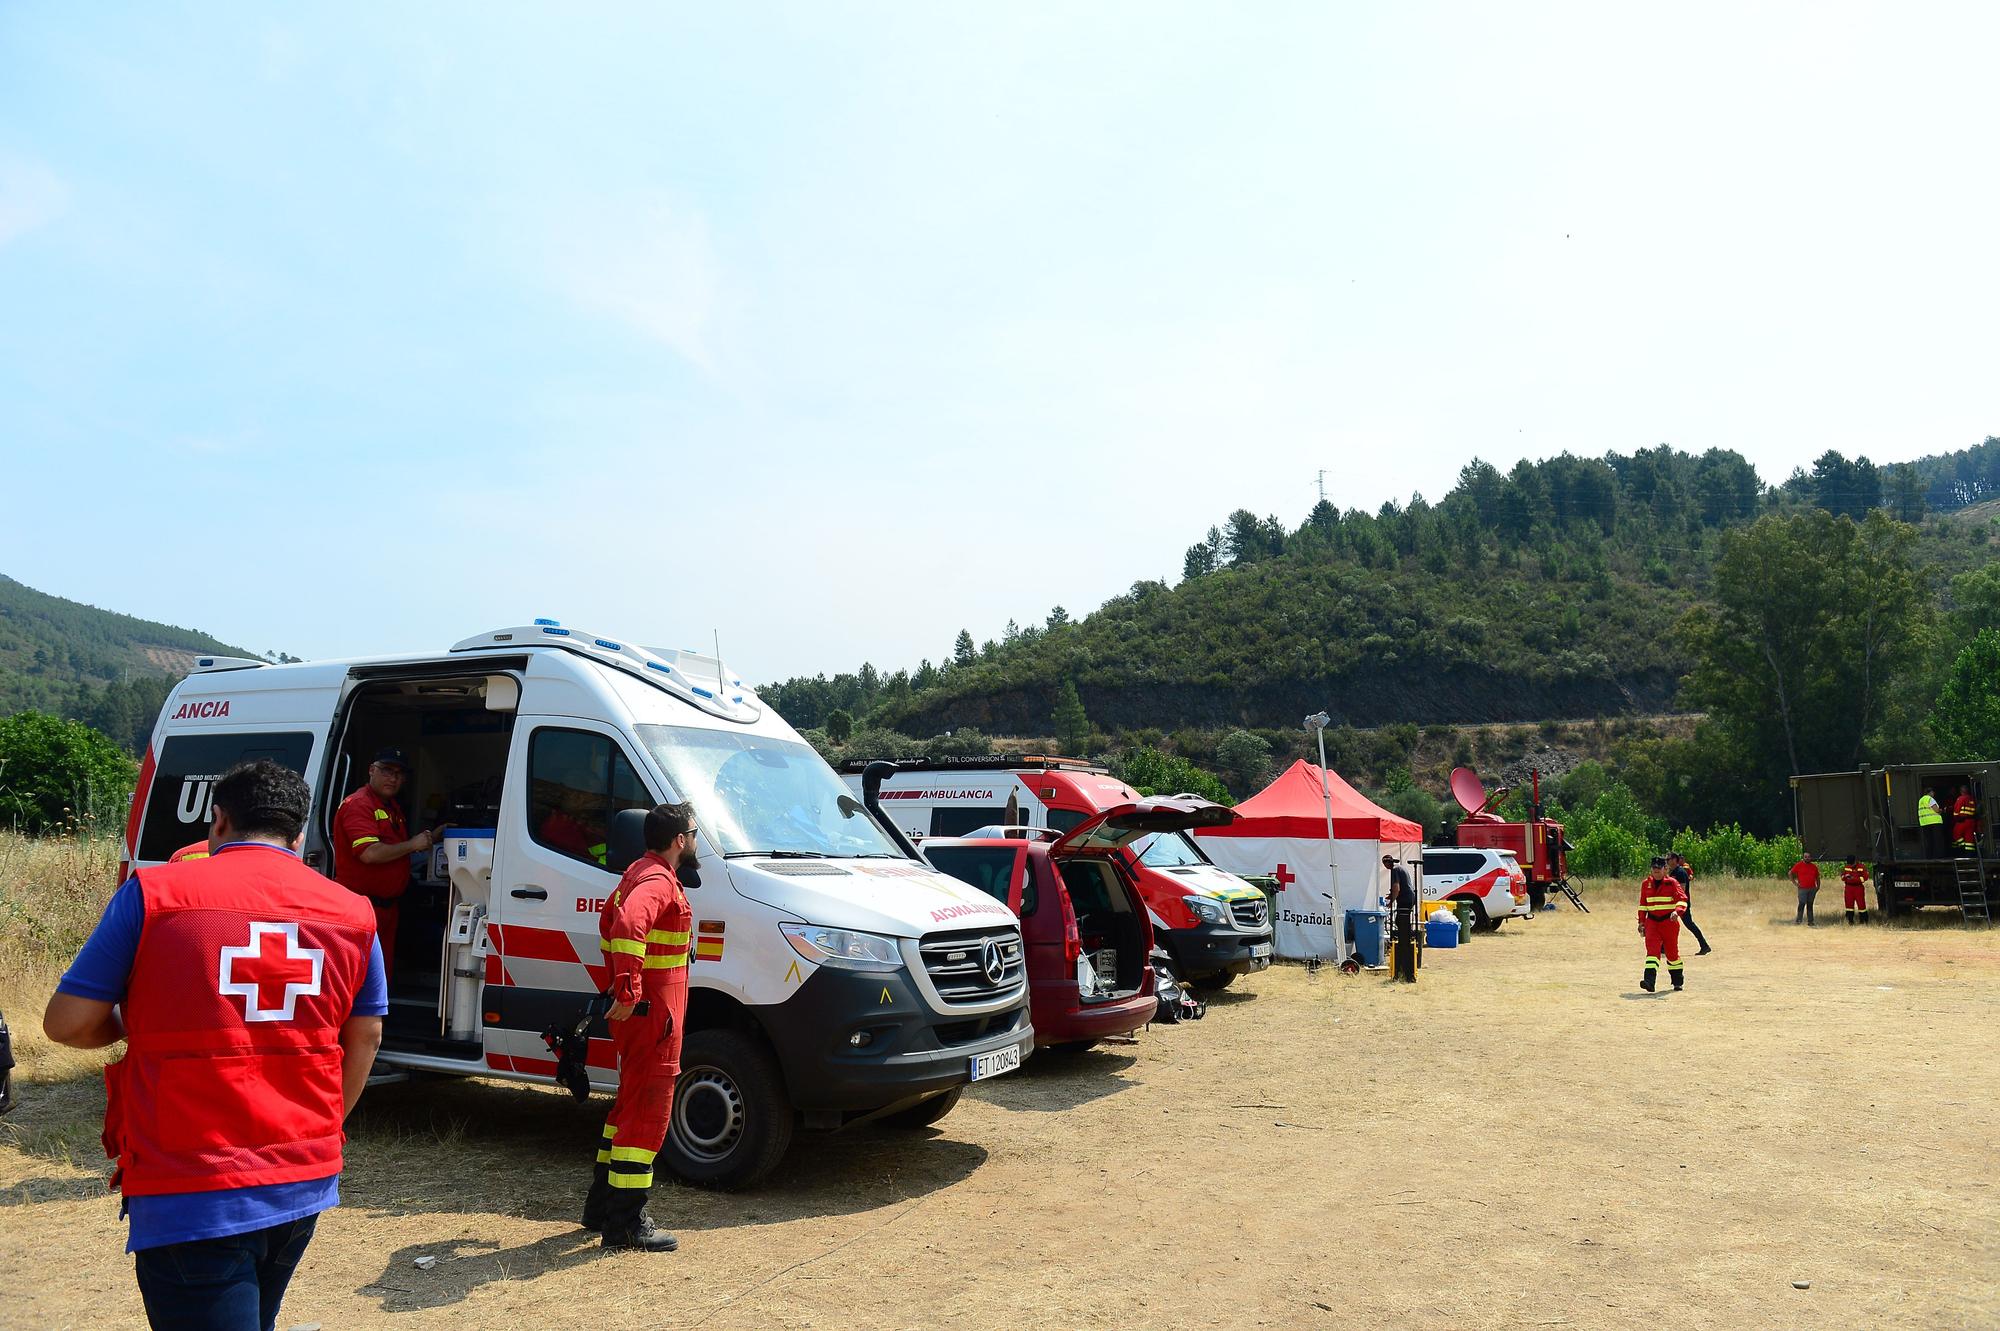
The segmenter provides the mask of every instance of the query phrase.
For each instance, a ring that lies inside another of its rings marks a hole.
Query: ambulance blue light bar
[[[763,715],[763,704],[715,659],[689,651],[635,646],[580,630],[570,630],[544,618],[530,627],[495,630],[457,642],[450,650],[454,653],[501,649],[517,641],[566,650],[644,680],[711,715],[747,725]],[[713,676],[714,688],[699,687],[693,680]]]

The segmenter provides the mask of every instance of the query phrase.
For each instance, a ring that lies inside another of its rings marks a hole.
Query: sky
[[[1464,463],[1650,447],[1737,449],[1774,482],[1831,447],[1890,463],[2000,435],[2000,106],[1991,83],[2000,7],[1985,5],[858,4],[15,4],[0,5],[0,571],[47,592],[310,658],[424,650],[539,616],[658,646],[721,646],[747,680],[942,660],[962,626],[982,640],[1062,606],[1078,616],[1141,579],[1178,580],[1184,549],[1237,507],[1299,523],[1324,486],[1343,509],[1447,492]]]

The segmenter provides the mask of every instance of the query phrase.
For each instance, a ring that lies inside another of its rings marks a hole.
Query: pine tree
[[[1091,729],[1085,710],[1073,680],[1066,680],[1059,694],[1053,717],[1053,728],[1059,743],[1066,754],[1080,756],[1088,742]]]

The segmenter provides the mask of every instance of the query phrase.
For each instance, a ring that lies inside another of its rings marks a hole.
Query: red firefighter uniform
[[[1849,923],[1865,923],[1867,910],[1866,891],[1869,880],[1869,870],[1859,863],[1849,862],[1841,871],[1846,918]]]
[[[601,913],[600,930],[613,1002],[645,1003],[648,1009],[611,1024],[619,1068],[619,1089],[603,1130],[605,1141],[599,1155],[610,1189],[637,1193],[640,1204],[653,1181],[653,1164],[667,1131],[675,1079],[678,1075],[688,991],[691,909],[674,871],[660,854],[648,852],[627,869]]]
[[[1955,798],[1951,807],[1954,845],[1961,854],[1970,855],[1976,847],[1977,827],[1977,803],[1970,793],[1962,792]]]
[[[1680,916],[1686,905],[1686,895],[1679,882],[1663,870],[1656,870],[1642,880],[1638,916],[1643,931],[1647,955],[1641,982],[1642,988],[1649,992],[1654,990],[1658,970],[1663,956],[1675,990],[1683,988],[1683,966],[1679,951]]]

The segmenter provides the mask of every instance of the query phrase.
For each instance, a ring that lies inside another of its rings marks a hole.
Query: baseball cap
[[[1664,867],[1668,861],[1665,856],[1655,855],[1651,861],[1651,867],[1657,868]]]
[[[406,773],[411,770],[411,764],[403,751],[398,748],[390,747],[378,751],[371,760],[373,764],[392,765],[398,767]]]

